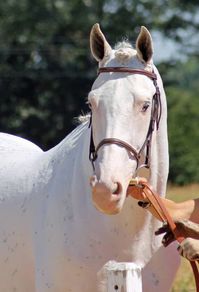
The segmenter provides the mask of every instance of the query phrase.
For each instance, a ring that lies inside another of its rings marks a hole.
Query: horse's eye
[[[92,110],[92,106],[90,102],[88,100],[87,104],[90,110]]]
[[[146,112],[150,105],[150,103],[149,102],[145,102],[142,108],[141,112]]]

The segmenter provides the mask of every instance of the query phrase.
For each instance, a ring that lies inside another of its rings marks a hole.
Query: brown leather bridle
[[[95,167],[94,163],[98,156],[98,151],[102,146],[110,144],[114,144],[124,148],[131,154],[135,157],[137,164],[137,168],[143,167],[150,168],[150,153],[152,137],[152,134],[155,128],[155,122],[157,130],[158,129],[161,116],[161,104],[160,93],[159,88],[157,84],[157,76],[154,72],[150,72],[145,70],[128,68],[129,67],[102,67],[98,69],[98,74],[105,73],[118,73],[137,74],[146,76],[152,80],[155,87],[156,91],[153,97],[152,102],[151,117],[148,130],[145,141],[140,149],[138,150],[126,142],[118,138],[105,138],[95,147],[93,139],[92,122],[92,111],[91,114],[90,122],[91,132],[90,141],[89,156],[89,160],[91,161],[94,171]],[[145,163],[139,167],[139,162],[141,155],[145,148],[146,146]]]

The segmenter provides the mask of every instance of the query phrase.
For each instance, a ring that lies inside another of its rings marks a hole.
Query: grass
[[[195,290],[195,286],[194,279],[190,263],[185,259],[182,258],[180,267],[179,269],[173,285],[172,292],[194,292]],[[193,198],[195,198],[199,197],[199,185],[196,184],[182,187],[169,186],[167,192],[167,198],[171,199],[174,201],[179,202]]]

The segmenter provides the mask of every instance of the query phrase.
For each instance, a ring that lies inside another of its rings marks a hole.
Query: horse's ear
[[[102,32],[101,33],[100,27],[98,23],[96,23],[92,28],[90,34],[90,47],[93,57],[99,62],[103,60],[105,56],[108,56],[111,50],[111,48]]]
[[[142,26],[136,42],[136,47],[137,53],[139,58],[147,63],[148,62],[152,59],[153,51],[153,47],[152,38],[149,32],[146,27]]]

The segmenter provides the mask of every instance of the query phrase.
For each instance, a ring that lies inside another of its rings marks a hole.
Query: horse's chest
[[[103,215],[97,212],[95,217],[92,213],[92,218],[87,214],[83,217],[77,217],[73,214],[72,218],[67,217],[66,224],[64,227],[64,232],[65,248],[68,259],[71,260],[88,265],[94,265],[98,262],[99,267],[107,261],[111,259],[120,260],[122,261],[131,259],[132,253],[132,246],[137,227],[136,219],[132,222],[128,221],[128,217],[121,218],[121,219]]]

